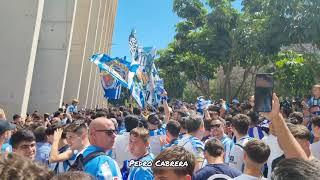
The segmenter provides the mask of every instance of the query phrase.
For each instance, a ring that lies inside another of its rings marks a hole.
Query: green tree
[[[298,54],[292,51],[280,52],[275,63],[276,69],[275,76],[278,82],[275,89],[283,95],[290,96],[296,96],[308,94],[312,86],[315,82],[313,68],[309,62],[304,58],[302,54]]]

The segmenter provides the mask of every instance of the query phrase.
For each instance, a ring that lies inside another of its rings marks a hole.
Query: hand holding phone
[[[255,95],[254,99],[255,99],[254,107],[254,111],[259,112],[271,112],[272,108],[272,99],[274,82],[273,78],[273,74],[258,74],[256,75],[255,88]]]

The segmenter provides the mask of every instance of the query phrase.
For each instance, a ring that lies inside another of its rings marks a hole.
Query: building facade
[[[0,108],[4,109],[9,120],[15,112],[23,116],[36,110],[42,113],[50,113],[54,111],[64,103],[70,104],[72,99],[79,99],[79,108],[93,108],[106,106],[106,102],[103,97],[103,92],[100,81],[98,69],[95,64],[89,62],[88,58],[95,53],[110,53],[115,17],[117,9],[117,0],[29,0],[22,1],[20,0],[2,0],[0,10],[0,21],[2,25],[0,29],[0,52],[1,56],[0,65],[0,82],[1,86],[0,93]]]

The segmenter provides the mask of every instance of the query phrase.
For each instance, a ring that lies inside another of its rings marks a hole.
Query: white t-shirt
[[[134,157],[130,152],[128,147],[129,145],[130,132],[125,132],[121,135],[117,135],[115,139],[115,141],[112,152],[113,153],[112,156],[113,158],[114,156],[115,160],[119,166],[119,168],[121,168],[123,167],[123,163],[125,160],[129,160],[134,159]]]
[[[317,142],[316,142],[312,144],[311,145],[311,151],[313,156],[319,160],[320,160],[320,141],[319,141]]]
[[[261,177],[256,177],[245,174],[243,174],[235,178],[233,179],[235,180],[267,180],[267,178]]]
[[[272,164],[273,160],[279,157],[283,154],[283,152],[280,147],[277,140],[277,137],[271,134],[268,136],[266,136],[261,140],[269,146],[270,150],[270,155],[267,161],[268,170],[268,174],[267,177],[270,178],[271,176]]]
[[[237,140],[237,141],[235,145],[232,148],[230,152],[229,161],[229,166],[237,169],[242,172],[244,167],[243,158],[244,155],[243,148],[247,142],[251,139],[248,135],[247,135]]]

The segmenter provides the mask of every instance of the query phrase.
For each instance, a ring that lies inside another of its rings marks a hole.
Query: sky
[[[113,34],[113,38],[111,52],[111,57],[120,57],[127,56],[128,59],[129,57],[128,37],[133,27],[136,31],[136,34],[139,46],[153,46],[158,49],[166,48],[169,43],[173,40],[175,33],[175,24],[182,20],[173,12],[173,0],[118,0],[118,4],[117,13],[115,20],[115,28]],[[241,9],[241,0],[236,0],[233,5],[238,9]]]

